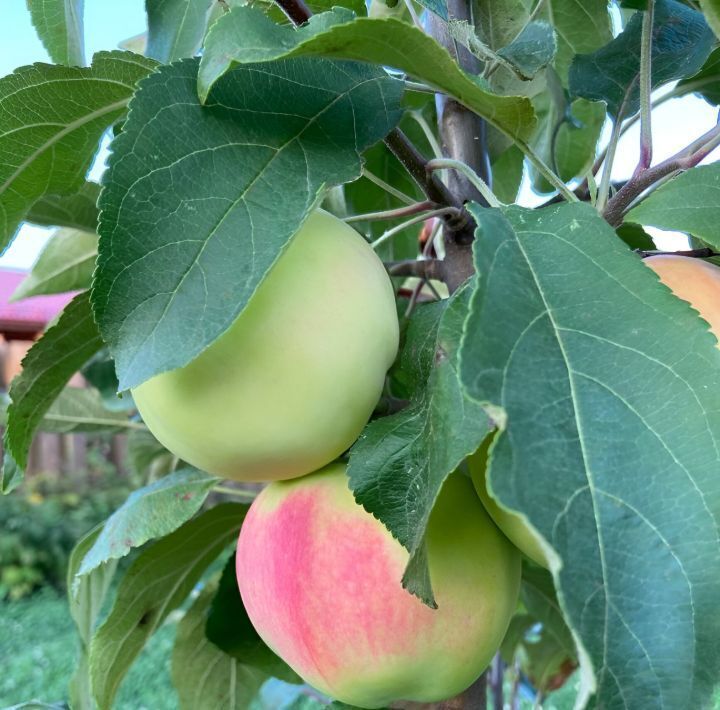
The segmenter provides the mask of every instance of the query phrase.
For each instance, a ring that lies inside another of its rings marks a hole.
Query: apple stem
[[[378,248],[387,241],[410,226],[422,222],[427,219],[434,217],[445,217],[449,214],[457,218],[459,210],[453,207],[444,207],[428,211],[411,218],[404,222],[392,228],[387,230],[378,238],[369,244],[374,249]]]
[[[432,210],[438,207],[438,205],[428,201],[414,203],[405,207],[356,215],[352,215],[343,219],[347,223],[369,221],[378,221],[389,220],[414,215]]]

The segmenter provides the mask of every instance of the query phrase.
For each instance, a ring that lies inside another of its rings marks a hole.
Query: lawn
[[[35,699],[50,703],[67,701],[67,685],[73,671],[76,649],[76,638],[73,623],[68,613],[64,597],[57,592],[46,590],[27,599],[12,603],[0,602],[0,656],[3,660],[3,672],[0,676],[0,708]],[[131,669],[120,691],[113,710],[175,710],[178,706],[177,697],[170,681],[170,659],[176,624],[168,621],[153,637]],[[254,702],[252,710],[275,710],[290,706],[316,710],[321,706],[313,701],[291,703],[297,692],[296,688],[275,681],[265,685],[260,697]],[[568,710],[573,707],[574,693],[572,687],[566,687],[543,703],[544,710]],[[533,703],[524,698],[521,703],[522,710],[533,708]],[[715,701],[715,710],[720,710],[720,694]]]
[[[32,699],[53,702],[67,701],[67,685],[73,671],[77,644],[73,622],[69,615],[64,597],[57,592],[46,590],[25,600],[0,604],[0,656],[3,660],[3,672],[0,678],[0,708]],[[117,710],[174,710],[177,706],[177,699],[170,680],[170,658],[176,625],[167,623],[154,636],[130,671],[126,682],[122,685],[116,705]]]

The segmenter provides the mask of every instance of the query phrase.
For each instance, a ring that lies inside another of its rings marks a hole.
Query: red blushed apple
[[[520,555],[485,513],[469,479],[456,472],[446,481],[431,516],[427,534],[427,556],[438,609],[432,610],[402,588],[400,583],[409,555],[380,522],[354,502],[343,464],[334,464],[304,478],[270,484],[254,502],[243,525],[238,544],[236,561],[239,589],[250,618],[263,640],[312,686],[341,701],[365,708],[378,708],[398,700],[431,702],[457,695],[470,685],[489,663],[502,640],[517,603],[520,578]]]

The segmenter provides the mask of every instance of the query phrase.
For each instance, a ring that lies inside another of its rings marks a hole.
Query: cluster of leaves
[[[416,308],[406,324],[403,349],[390,381],[393,394],[410,403],[396,414],[372,420],[350,453],[349,481],[358,502],[383,522],[410,554],[402,584],[428,604],[436,604],[422,542],[430,512],[445,478],[496,429],[488,473],[493,497],[525,516],[545,541],[552,574],[527,568],[520,616],[503,651],[523,655],[542,689],[558,676],[555,662],[581,666],[582,698],[603,707],[643,707],[649,697],[664,707],[702,707],[720,674],[720,486],[720,350],[695,311],[673,297],[628,247],[650,242],[640,225],[681,230],[720,250],[716,195],[720,166],[694,167],[616,213],[625,225],[616,231],[599,215],[594,163],[604,121],[623,131],[637,118],[645,78],[653,89],[677,80],[671,96],[698,93],[715,106],[720,100],[717,3],[702,1],[710,25],[692,3],[655,0],[649,76],[642,78],[645,3],[623,3],[624,29],[614,38],[606,0],[498,0],[482,3],[473,25],[455,20],[442,0],[421,3],[482,65],[481,77],[464,71],[445,48],[413,23],[406,10],[344,2],[310,4],[318,14],[295,30],[270,3],[147,0],[148,30],[142,53],[103,51],[84,67],[81,2],[29,2],[35,26],[55,63],[23,67],[0,81],[0,244],[8,244],[24,220],[59,228],[17,297],[69,291],[80,292],[30,352],[10,392],[1,483],[5,492],[19,485],[36,431],[131,430],[139,469],[161,463],[148,483],[78,544],[69,563],[68,588],[83,650],[70,695],[74,706],[107,708],[145,642],[201,581],[204,587],[179,626],[172,673],[183,707],[245,707],[268,676],[298,680],[252,631],[227,568],[219,580],[210,573],[239,531],[248,505],[235,502],[203,507],[217,479],[173,461],[136,419],[129,396],[112,397],[164,371],[185,365],[226,330],[247,303],[308,213],[325,199],[354,214],[397,207],[421,194],[382,140],[399,125],[428,152],[436,149],[432,95],[416,91],[423,84],[484,119],[496,193],[503,202],[515,202],[525,167],[535,190],[574,199],[566,182],[591,204],[555,204],[541,209],[468,207],[478,226],[472,254],[476,276],[448,299]],[[115,137],[103,188],[84,180],[100,141],[110,130]],[[98,615],[118,558],[133,554],[107,618],[98,625]],[[387,260],[418,256],[415,235],[406,235],[379,250]],[[81,368],[98,390],[72,391],[65,384]],[[717,136],[711,135],[665,174],[683,171]],[[531,646],[527,631],[541,628],[545,642]]]

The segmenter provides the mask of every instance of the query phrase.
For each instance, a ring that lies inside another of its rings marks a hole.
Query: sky
[[[654,161],[658,162],[671,155],[711,128],[717,120],[717,111],[702,99],[692,96],[669,101],[653,112]],[[85,0],[85,26],[86,58],[98,50],[115,48],[124,40],[146,30],[144,0]],[[2,0],[2,21],[0,25],[0,77],[9,74],[17,67],[36,62],[49,61],[48,56],[36,35],[24,0]],[[26,270],[31,267],[40,250],[49,237],[51,230],[24,224],[13,243],[0,259],[0,266]],[[636,124],[620,142],[612,179],[628,178],[633,171],[638,159],[639,124]],[[676,235],[655,233],[655,238],[661,248],[682,248],[686,240]],[[534,195],[526,183],[520,194],[520,202],[529,206],[543,202],[546,198]],[[106,147],[100,153],[90,175],[92,180],[99,180],[107,153]],[[707,160],[718,159],[717,152]],[[604,137],[605,142],[610,132],[606,129]]]

